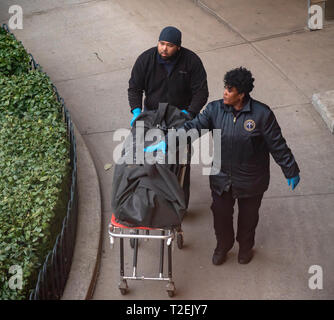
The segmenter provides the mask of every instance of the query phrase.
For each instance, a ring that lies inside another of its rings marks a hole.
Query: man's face
[[[232,86],[225,85],[224,88],[224,93],[223,95],[224,103],[232,106],[236,105],[242,101],[244,97],[244,93],[242,93],[240,94],[235,87],[230,87]]]
[[[176,45],[172,43],[164,41],[159,41],[158,44],[158,51],[160,55],[163,59],[167,60],[173,56],[173,55],[181,48]]]

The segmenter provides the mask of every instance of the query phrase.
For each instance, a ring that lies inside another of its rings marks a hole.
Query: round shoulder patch
[[[255,122],[253,120],[249,119],[248,121],[247,119],[244,123],[244,126],[245,130],[250,131],[254,130],[256,125],[255,126]]]

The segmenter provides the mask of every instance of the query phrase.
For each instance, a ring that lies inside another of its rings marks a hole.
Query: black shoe
[[[233,245],[227,248],[224,246],[223,246],[222,242],[218,240],[217,243],[217,245],[214,251],[214,253],[212,259],[212,263],[215,265],[220,265],[226,261],[228,251],[230,251],[233,246]]]
[[[219,265],[223,264],[226,260],[227,254],[228,253],[224,251],[220,251],[216,249],[214,252],[212,259],[212,263],[215,265]]]
[[[241,264],[247,264],[252,260],[253,256],[253,251],[251,250],[249,250],[245,252],[240,252],[239,250],[238,258],[238,262]]]
[[[212,259],[212,263],[215,265],[220,265],[225,262],[227,257],[227,253],[232,249],[233,245],[233,243],[228,246],[224,245],[224,241],[218,236],[216,234],[217,238],[217,245],[214,251],[214,253]]]

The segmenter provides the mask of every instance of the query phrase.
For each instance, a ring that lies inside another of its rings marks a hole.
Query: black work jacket
[[[177,55],[174,67],[169,75],[163,64],[158,62],[158,52],[156,46],[142,53],[137,59],[132,70],[129,82],[128,95],[129,103],[132,110],[137,107],[142,108],[142,104],[143,92],[145,92],[145,97],[144,104],[147,110],[153,110],[158,108],[158,104],[166,102],[179,108],[188,110],[196,114],[200,111],[207,101],[208,97],[208,89],[206,72],[200,59],[194,52],[182,47]]]
[[[287,145],[275,116],[271,109],[266,105],[251,98],[239,113],[236,118],[232,111],[234,107],[224,104],[224,100],[219,100],[209,103],[203,112],[199,114],[192,120],[185,123],[183,128],[187,131],[194,128],[200,133],[200,129],[221,129],[220,133],[221,143],[220,161],[215,157],[213,164],[219,173],[214,175],[210,175],[210,186],[213,191],[220,195],[225,191],[229,190],[232,185],[233,198],[249,197],[263,193],[268,189],[270,176],[269,165],[269,152],[276,162],[281,168],[286,178],[291,178],[295,176],[300,172],[297,164],[291,151]]]

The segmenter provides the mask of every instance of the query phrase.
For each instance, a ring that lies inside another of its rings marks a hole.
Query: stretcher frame
[[[108,227],[108,230],[111,249],[114,245],[114,238],[120,238],[120,280],[118,288],[123,296],[128,292],[128,287],[127,280],[142,280],[167,281],[166,290],[169,297],[173,297],[176,290],[172,275],[172,244],[176,237],[177,241],[177,245],[180,250],[183,246],[183,232],[180,225],[170,229],[140,227],[130,227],[117,223],[113,215]],[[161,240],[160,247],[159,270],[157,277],[145,277],[144,275],[138,276],[137,273],[138,243],[139,239],[154,240]],[[125,275],[124,264],[124,239],[130,239],[130,244],[133,249],[133,258],[132,275]],[[186,165],[181,164],[177,176],[181,187],[183,187],[184,177],[185,177]],[[168,266],[167,276],[164,276],[164,258],[165,240],[167,245],[167,268]],[[149,233],[154,230],[154,231],[160,232],[160,235],[154,235]],[[145,234],[140,234],[140,231],[145,231]]]

